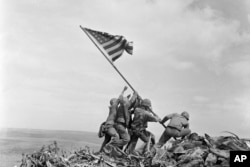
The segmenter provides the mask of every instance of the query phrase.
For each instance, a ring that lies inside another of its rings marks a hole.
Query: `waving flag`
[[[133,42],[128,42],[123,36],[113,35],[103,32],[92,30],[87,28],[83,28],[81,27],[84,31],[88,33],[91,37],[93,37],[98,44],[103,48],[110,57],[110,58],[112,61],[113,62],[119,58],[120,57],[121,57],[124,51],[124,50],[128,53],[132,55],[133,51]]]

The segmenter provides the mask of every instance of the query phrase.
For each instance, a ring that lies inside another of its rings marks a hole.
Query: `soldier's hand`
[[[157,120],[157,122],[161,123],[159,122],[161,122],[161,118],[159,116],[155,115],[155,116]]]
[[[124,86],[124,91],[125,91],[129,88],[127,86]]]
[[[163,120],[161,118],[159,122],[159,123],[164,124]]]
[[[159,118],[158,117],[158,122],[162,124],[162,120]]]

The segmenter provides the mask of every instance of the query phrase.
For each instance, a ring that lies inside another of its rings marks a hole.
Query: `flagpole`
[[[135,90],[132,86],[127,80],[116,67],[112,62],[113,61],[109,61],[111,60],[107,57],[105,52],[103,52],[103,50],[99,47],[100,46],[96,44],[96,43],[92,38],[85,30],[80,24],[80,27],[85,33],[94,44],[96,46],[106,59],[118,73],[128,85],[135,93]]]

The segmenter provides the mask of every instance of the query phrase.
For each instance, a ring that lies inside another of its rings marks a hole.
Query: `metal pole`
[[[134,92],[135,92],[135,90],[132,86],[121,73],[112,62],[113,61],[109,61],[111,60],[107,57],[105,52],[103,52],[103,50],[98,46],[100,45],[97,45],[95,41],[94,42],[94,38],[93,40],[92,37],[86,32],[84,28],[80,25],[80,27],[85,33],[89,38],[95,45],[107,60],[113,67],[123,79]]]

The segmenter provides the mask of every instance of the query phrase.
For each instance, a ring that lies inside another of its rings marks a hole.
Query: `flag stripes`
[[[85,32],[86,32],[97,41],[97,42],[106,52],[110,57],[113,62],[119,58],[120,57],[121,57],[124,51],[124,50],[128,53],[132,55],[133,51],[133,44],[132,42],[128,42],[123,36],[113,35],[103,32],[92,30],[87,28],[83,28]]]

